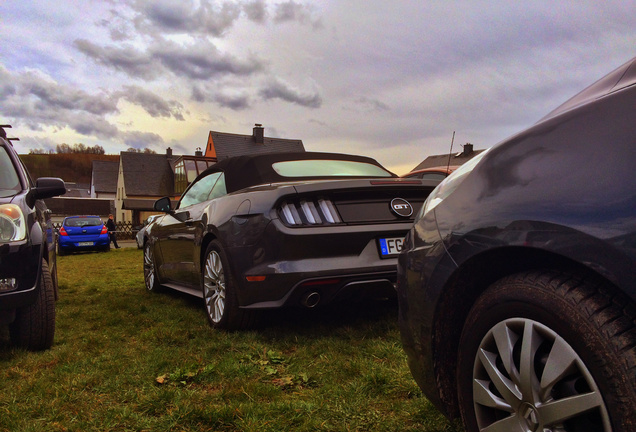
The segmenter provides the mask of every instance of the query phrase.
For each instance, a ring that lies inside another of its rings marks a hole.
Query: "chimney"
[[[473,144],[470,143],[466,143],[463,147],[463,156],[468,156],[473,153]]]
[[[200,147],[198,148],[197,148],[195,152],[195,156],[200,157],[204,156],[203,155],[203,153]]]
[[[255,143],[258,144],[264,144],[264,129],[261,124],[255,124],[254,128],[253,129],[253,138]]]
[[[168,147],[166,151],[166,157],[172,157],[172,151],[171,147]]]

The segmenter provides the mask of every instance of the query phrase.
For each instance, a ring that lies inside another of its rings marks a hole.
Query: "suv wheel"
[[[636,313],[628,300],[618,296],[609,287],[556,272],[530,272],[507,277],[495,283],[482,294],[470,312],[462,333],[458,358],[458,392],[462,417],[467,430],[481,430],[491,427],[495,430],[623,431],[636,430]]]
[[[33,304],[17,310],[15,320],[10,326],[10,334],[11,340],[14,345],[34,351],[49,349],[53,343],[55,328],[55,292],[53,280],[51,276],[47,262],[43,258],[37,298]]]

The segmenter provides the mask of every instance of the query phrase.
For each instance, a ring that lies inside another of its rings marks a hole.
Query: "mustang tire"
[[[32,304],[16,311],[16,319],[10,326],[10,337],[13,344],[20,347],[33,351],[38,351],[47,349],[51,347],[53,343],[55,330],[55,289],[53,280],[51,276],[47,262],[42,258],[42,265],[36,301]]]
[[[202,271],[202,287],[207,319],[212,327],[229,330],[236,330],[254,326],[258,312],[239,308],[236,292],[236,283],[232,275],[227,257],[220,243],[215,239],[209,245],[205,254]]]
[[[636,430],[636,312],[629,300],[616,294],[611,287],[558,272],[547,271],[522,273],[505,278],[495,283],[482,294],[473,307],[463,329],[458,356],[457,380],[460,411],[467,431],[489,430],[496,431],[541,431],[548,430],[578,432],[585,431],[626,432]]]

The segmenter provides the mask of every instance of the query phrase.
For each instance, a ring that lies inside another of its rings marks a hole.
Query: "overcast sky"
[[[571,96],[636,55],[636,12],[631,1],[431,1],[323,0],[319,1],[107,0],[5,0],[0,3],[0,122],[14,125],[8,134],[21,138],[15,145],[19,152],[54,148],[58,143],[100,145],[114,155],[130,147],[149,148],[161,153],[171,146],[176,154],[193,154],[197,147],[205,147],[209,130],[250,135],[255,122],[264,124],[266,136],[303,140],[306,150],[369,155],[401,175],[430,155],[447,153],[455,130],[454,152],[468,141],[477,149],[486,148],[530,125]]]

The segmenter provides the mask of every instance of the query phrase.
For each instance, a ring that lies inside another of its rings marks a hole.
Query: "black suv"
[[[34,184],[27,171],[6,135],[4,129],[0,126],[0,325],[9,325],[11,342],[15,345],[31,350],[47,350],[53,343],[55,327],[55,301],[57,297],[57,275],[54,232],[50,215],[42,199],[64,194],[66,191],[64,182],[57,178],[40,178]]]

